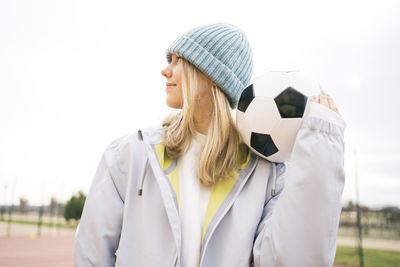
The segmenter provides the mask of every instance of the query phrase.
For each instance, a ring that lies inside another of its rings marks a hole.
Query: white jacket
[[[344,123],[335,113],[313,102],[310,113],[304,120],[296,140],[291,160],[288,164],[271,163],[242,148],[242,154],[236,176],[230,180],[218,182],[212,192],[207,210],[203,232],[199,267],[279,266],[310,267],[332,266],[335,254],[337,233],[341,208],[341,196],[344,184],[344,145],[343,141]],[[178,211],[179,199],[179,190],[176,161],[168,158],[161,143],[163,127],[139,132],[121,138],[111,143],[104,153],[87,198],[75,241],[75,266],[142,266],[146,267],[181,266],[181,231]]]

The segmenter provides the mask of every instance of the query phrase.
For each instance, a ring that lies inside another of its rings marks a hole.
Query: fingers
[[[325,106],[339,114],[339,112],[336,106],[336,105],[333,100],[329,95],[325,94],[319,94],[321,95],[313,96],[310,99],[311,102],[315,102]]]
[[[315,95],[311,97],[310,100],[312,102],[320,103],[319,102],[319,96]]]
[[[328,100],[329,108],[337,113],[339,113],[338,109],[337,109],[336,105],[333,100],[329,97],[328,96]]]
[[[330,108],[329,102],[328,100],[328,96],[323,94],[322,93],[319,97],[319,102],[320,104]]]

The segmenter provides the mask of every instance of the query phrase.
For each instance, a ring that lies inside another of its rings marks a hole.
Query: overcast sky
[[[346,184],[342,202],[355,199],[354,175],[355,171],[354,150],[357,154],[361,203],[377,207],[388,205],[400,205],[400,153],[398,108],[400,97],[399,83],[400,71],[400,1],[231,1],[104,1],[70,0],[26,1],[2,0],[0,4],[0,203],[10,203],[13,195],[15,205],[20,197],[28,198],[30,204],[47,203],[52,195],[63,202],[79,189],[88,191],[103,150],[112,140],[141,128],[157,124],[170,111],[165,104],[165,80],[159,72],[166,66],[165,50],[175,38],[193,27],[216,22],[227,22],[240,27],[246,34],[252,46],[255,64],[254,77],[272,70],[302,70],[311,74],[334,99],[348,125],[346,132]]]

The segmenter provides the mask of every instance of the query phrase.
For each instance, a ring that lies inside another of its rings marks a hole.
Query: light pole
[[[7,237],[10,237],[11,229],[12,215],[14,208],[14,199],[15,191],[16,181],[16,177],[14,177],[13,182],[11,198],[9,209],[9,214],[7,226]]]
[[[4,185],[4,199],[3,204],[1,210],[1,221],[4,221],[4,219],[5,221],[4,214],[6,211],[6,207],[7,199],[6,194],[7,196],[7,190],[8,186],[6,185]]]
[[[44,198],[45,184],[45,180],[43,180],[42,189],[42,195],[41,199],[42,203],[39,209],[38,227],[37,234],[40,238],[41,234],[42,222],[43,218],[44,208]]]
[[[358,249],[359,255],[360,267],[364,266],[363,250],[362,243],[362,232],[361,215],[361,211],[359,201],[359,192],[358,173],[358,172],[357,151],[354,152],[355,168],[355,179],[356,199],[357,218],[358,238]]]

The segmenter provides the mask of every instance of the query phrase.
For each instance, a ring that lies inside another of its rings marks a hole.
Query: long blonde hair
[[[183,103],[182,110],[175,114],[173,114],[164,120],[163,124],[166,128],[163,144],[165,145],[167,155],[172,158],[178,157],[184,154],[187,150],[195,133],[195,125],[194,116],[196,100],[196,94],[200,86],[208,86],[211,92],[213,105],[210,123],[208,129],[206,140],[200,156],[198,168],[198,172],[201,183],[207,186],[212,186],[217,183],[219,179],[226,179],[232,177],[234,171],[237,166],[237,161],[239,154],[240,135],[233,119],[228,99],[220,89],[220,88],[188,61],[182,59],[183,69],[183,78],[182,87]]]

